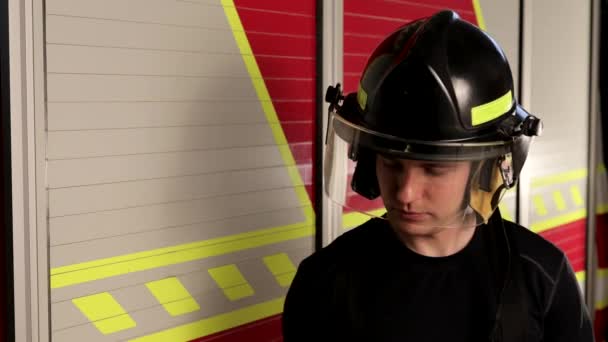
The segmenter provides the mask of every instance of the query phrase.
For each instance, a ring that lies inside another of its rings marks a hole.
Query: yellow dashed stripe
[[[294,265],[291,261],[286,253],[280,253],[274,255],[268,256],[263,258],[264,263],[275,277],[280,286],[285,287],[290,285],[296,273],[296,269]]]
[[[570,191],[571,197],[574,203],[577,207],[585,205],[584,204],[584,200],[582,196],[578,186],[574,185],[570,187]]]
[[[131,342],[154,342],[177,341],[187,341],[203,337],[271,316],[281,314],[284,303],[284,296],[276,299],[251,306],[234,311],[180,326],[131,340]],[[608,306],[608,300],[600,299],[596,305],[596,309],[602,309]],[[576,273],[576,277],[579,282],[584,281],[585,271],[580,271]],[[602,278],[608,278],[608,270],[604,269],[599,271],[598,276]]]
[[[251,296],[255,293],[253,289],[246,280],[236,265],[233,264],[210,269],[208,271],[211,276],[218,285],[223,291],[226,296],[232,301]]]
[[[544,201],[541,195],[534,195],[532,199],[533,200],[533,204],[535,208],[537,215],[542,216],[544,216],[548,214]]]
[[[310,236],[314,234],[314,226],[298,224],[233,235],[229,237],[224,237],[143,252],[92,261],[79,264],[56,268],[51,270],[51,288],[59,288],[120,275],[206,258],[212,256],[222,255],[242,250]]]
[[[163,306],[171,316],[177,316],[199,310],[200,307],[180,281],[176,277],[173,277],[146,283],[146,286],[154,296]]]
[[[163,342],[170,341],[174,342],[181,341],[188,341],[206,336],[226,330],[271,316],[276,315],[282,312],[284,301],[284,296],[276,299],[240,309],[234,311],[180,326],[156,333],[131,340],[133,342]]]
[[[97,294],[73,299],[72,302],[97,328],[101,333],[105,335],[121,331],[135,327],[136,323],[118,302],[114,298],[110,293],[106,292]]]
[[[564,211],[566,208],[566,204],[564,198],[561,193],[560,191],[554,191],[552,194],[553,200],[555,205],[559,212],[560,211]]]
[[[541,232],[559,226],[586,218],[586,208],[584,208],[585,201],[580,188],[578,184],[569,185],[569,196],[565,195],[559,190],[553,192],[553,200],[558,210],[563,211],[568,210],[565,198],[569,197],[572,201],[575,207],[567,213],[548,218],[540,221],[534,222],[530,224],[530,229],[536,232]],[[570,182],[580,181],[587,177],[587,169],[577,169],[557,174],[536,178],[531,181],[531,188],[540,188],[550,186],[556,186],[566,184]],[[545,203],[541,195],[534,195],[532,201],[538,216],[543,216],[547,214]],[[604,204],[599,204],[596,210],[596,214],[602,214],[608,212],[608,206]],[[605,174],[606,170],[604,165],[600,164],[597,171],[601,174]]]
[[[255,292],[254,291],[252,287],[248,284],[241,284],[243,285],[238,285],[233,287],[222,289],[227,298],[233,301],[248,297],[253,296]]]

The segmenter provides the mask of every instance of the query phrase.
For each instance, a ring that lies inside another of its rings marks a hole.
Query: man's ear
[[[359,150],[357,162],[351,183],[351,188],[360,195],[370,200],[377,198],[380,194],[380,192],[376,172],[376,154],[366,149]]]

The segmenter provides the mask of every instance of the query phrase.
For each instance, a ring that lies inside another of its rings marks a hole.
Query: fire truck
[[[322,100],[326,86],[340,82],[346,92],[355,91],[368,56],[382,38],[403,24],[447,8],[491,34],[502,46],[510,62],[520,102],[544,120],[546,132],[536,140],[517,188],[508,192],[500,207],[503,216],[545,237],[567,254],[592,313],[598,342],[605,340],[608,299],[608,192],[602,145],[604,133],[600,109],[605,59],[600,52],[600,27],[606,12],[600,1],[534,0],[296,0],[7,0],[1,4],[0,134],[1,217],[0,289],[0,331],[5,341],[101,341],[281,341],[281,316],[285,295],[301,260],[367,219],[366,215],[335,206],[323,192],[322,170],[327,108]],[[381,205],[369,207],[370,213],[381,209]]]

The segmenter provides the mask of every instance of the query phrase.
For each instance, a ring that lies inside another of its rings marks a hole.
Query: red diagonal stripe
[[[298,144],[314,142],[314,125],[316,113],[314,107],[316,88],[316,47],[315,36],[316,28],[315,13],[316,3],[312,0],[301,1],[234,0],[240,18],[276,112],[297,165],[310,165],[314,159],[313,149],[307,150],[311,152],[308,156],[299,149],[293,149]],[[307,188],[309,196],[314,203],[314,188],[311,183]],[[302,179],[314,179],[312,175],[300,172]]]

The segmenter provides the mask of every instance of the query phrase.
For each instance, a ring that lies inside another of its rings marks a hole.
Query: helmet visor
[[[349,122],[336,113],[331,113],[328,127],[324,168],[325,191],[332,201],[344,207],[345,213],[356,212],[372,217],[381,217],[411,228],[456,228],[466,226],[475,226],[487,222],[507,189],[515,185],[510,146],[503,142],[487,143],[445,143],[410,141],[372,131]]]

